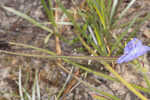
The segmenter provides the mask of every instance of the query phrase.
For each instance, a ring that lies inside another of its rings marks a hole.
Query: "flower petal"
[[[124,49],[124,54],[120,57],[119,58],[117,61],[117,63],[122,64],[120,63],[127,62],[128,62],[137,58],[140,56],[144,55],[147,51],[150,51],[150,47],[148,46],[144,46],[142,43],[142,41],[135,38],[129,42],[128,43]]]
[[[138,46],[142,46],[142,41],[137,39],[138,38],[132,38],[134,39],[129,42],[128,43],[124,49],[124,52],[125,54],[131,52],[129,51],[133,51],[131,50]]]

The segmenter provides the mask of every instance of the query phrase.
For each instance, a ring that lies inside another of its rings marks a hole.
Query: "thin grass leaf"
[[[32,18],[28,16],[27,15],[15,10],[12,8],[4,6],[0,6],[6,10],[15,14],[18,16],[19,16],[27,20],[31,23],[38,27],[40,27],[40,28],[49,32],[52,34],[53,31],[47,27],[42,24],[38,22]]]
[[[47,15],[49,19],[52,24],[53,26],[54,24],[54,28],[56,26],[55,19],[53,13],[53,8],[52,10],[53,7],[51,3],[51,0],[48,0],[48,5],[47,4],[45,0],[41,0],[41,2]],[[48,9],[47,5],[48,6],[50,7]]]
[[[92,47],[96,50],[97,50],[97,51],[100,55],[102,53],[100,48],[96,45],[95,44],[94,42],[91,42]]]
[[[102,37],[103,36],[99,35],[104,33],[99,33],[97,29],[95,28],[97,27],[92,27],[94,28],[94,32],[97,39],[97,41],[102,52],[101,53],[102,56],[106,56],[107,54],[106,47],[105,49],[105,44],[102,39]]]
[[[32,99],[30,95],[26,90],[27,89],[23,88],[23,93],[24,91],[25,96],[27,96],[28,100],[31,100]]]
[[[63,86],[60,90],[57,96],[57,100],[59,100],[61,95],[62,95],[68,83],[71,78],[71,74],[69,74]],[[72,67],[72,70],[70,71],[72,74],[73,69]]]
[[[38,76],[38,70],[36,70],[36,74],[35,79],[36,83],[36,87],[37,99],[40,100],[41,100],[40,91],[39,83]]]
[[[93,31],[92,30],[92,29],[89,25],[88,27],[89,31],[95,44],[98,45],[98,43]]]
[[[55,56],[41,55],[32,54],[22,53],[17,53],[9,51],[1,50],[0,51],[1,53],[12,54],[12,55],[23,56],[30,57],[39,58],[43,58],[47,59],[56,60],[57,58],[68,59],[84,60],[92,60],[103,61],[101,60],[106,61],[108,61],[113,62],[111,61],[115,61],[119,58],[114,58],[113,56],[113,58],[98,56],[59,56],[53,55]]]
[[[117,7],[118,1],[119,0],[113,0],[112,11],[111,9],[110,19],[110,23],[112,23],[113,17],[115,13]]]
[[[120,20],[124,15],[125,15],[129,8],[131,8],[131,7],[134,3],[136,0],[134,0],[130,1],[130,2],[126,8],[122,11],[119,17]]]
[[[108,0],[107,3],[107,7],[106,5],[107,9],[106,7],[107,13],[109,13],[110,16],[111,13],[113,2],[112,0]]]
[[[135,84],[131,84],[133,87],[141,91],[146,93],[150,93],[150,89],[149,88],[145,88],[137,85]]]
[[[105,1],[106,0],[98,0],[96,1],[100,1],[100,6],[99,4],[100,8],[100,13],[101,11],[105,24],[104,22],[105,26],[104,29],[105,31],[107,21],[106,20],[106,15],[104,14],[106,14]]]
[[[48,6],[45,0],[41,0],[41,2],[47,15],[49,20],[52,24],[53,26],[53,30],[55,26],[56,27],[58,25],[56,25],[53,13],[51,1],[49,0],[48,0],[49,8],[46,6]],[[46,45],[48,41],[52,35],[50,32],[49,36],[48,34],[44,40],[44,42]]]
[[[93,1],[93,7],[94,7],[96,11],[98,16],[99,16],[100,21],[102,24],[104,29],[106,29],[106,25],[105,22],[104,17],[101,13],[97,4],[97,2]]]
[[[23,98],[26,98],[27,97],[28,99],[27,100],[31,100],[31,97],[30,94],[26,90],[24,87],[22,87],[23,93],[24,93],[24,97]],[[16,84],[18,84],[19,85],[19,83],[16,82]],[[26,100],[26,99],[25,100]]]
[[[47,2],[45,2],[45,0],[41,0],[41,3],[42,4],[47,15],[47,14],[50,21],[52,19],[52,21],[55,19],[53,18],[54,16],[53,16],[53,13],[51,13],[52,10],[51,10],[51,8],[50,9],[47,7],[48,5],[47,5]],[[47,0],[50,1],[50,0]],[[50,7],[51,7],[51,6]]]
[[[59,21],[61,22],[57,22],[55,23],[59,25],[63,25],[72,26],[73,25],[72,22],[67,22]],[[45,25],[52,24],[51,22],[42,22],[41,24]]]
[[[19,68],[19,79],[18,77],[19,83],[19,93],[21,100],[24,100],[22,88],[22,80],[21,79],[22,77],[21,72],[22,74],[21,67],[20,65]]]
[[[44,42],[46,44],[47,44],[49,40],[52,35],[53,34],[49,34],[45,37]]]
[[[32,89],[32,100],[36,100],[36,74],[35,77]]]
[[[97,100],[109,100],[107,99],[102,96],[94,94],[92,94],[92,97]]]
[[[92,90],[96,91],[96,92],[105,96],[105,97],[110,98],[110,100],[120,100],[117,96],[113,96],[113,95],[106,92],[100,91],[100,90],[93,87],[87,84],[82,82],[83,84],[87,86]],[[80,80],[80,82],[81,82],[81,81]],[[109,99],[108,99],[108,100],[109,100]]]
[[[57,55],[53,52],[49,51],[49,50],[36,47],[33,47],[35,46],[25,44],[12,42],[8,42],[9,44],[22,47],[26,48],[30,48],[38,51],[52,55]]]

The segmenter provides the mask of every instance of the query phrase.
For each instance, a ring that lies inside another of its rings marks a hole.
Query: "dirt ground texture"
[[[59,68],[54,60],[50,61],[46,59],[38,59],[8,55],[4,54],[0,54],[0,95],[0,100],[19,100],[19,91],[17,82],[18,80],[18,75],[19,67],[22,67],[22,83],[29,93],[31,93],[31,89],[33,85],[33,82],[36,69],[39,71],[39,78],[41,93],[41,100],[55,100],[55,95],[59,92],[66,80],[69,75]],[[31,24],[27,21],[19,17],[0,8],[0,41],[10,41],[14,42],[23,43],[36,46],[42,48],[46,48],[50,50],[55,52],[55,37],[52,37],[49,41],[47,45],[44,44],[44,39],[49,33]],[[11,7],[24,13],[26,13],[33,18],[40,22],[47,22],[48,20],[46,16],[42,6],[40,0],[0,0],[0,4],[3,4],[9,7]],[[89,74],[85,80],[97,88],[101,90],[112,94],[117,96],[123,100],[138,100],[136,96],[123,86],[121,84],[106,80],[102,78]],[[143,79],[140,74],[135,72],[132,64],[117,65],[116,70],[121,76],[129,82],[138,84],[145,87],[145,83],[143,83]],[[90,94],[96,94],[90,90],[82,84],[76,81],[73,90],[66,95],[61,96],[66,98],[64,100],[94,100]],[[123,23],[133,18],[138,12],[142,16],[144,16],[150,12],[150,0],[137,0],[130,10],[128,11],[128,15],[119,23]],[[143,41],[145,45],[150,44],[150,20],[148,20],[140,27],[140,31],[137,33],[137,37]],[[78,53],[73,49],[80,47],[82,44],[75,45],[71,45],[61,40],[62,55],[83,55]],[[70,25],[63,30],[62,34],[65,38],[70,40],[76,37],[75,36]],[[25,49],[13,47],[9,48],[7,45],[0,47],[0,49],[6,49],[14,51],[21,51],[23,50],[28,53],[37,53],[33,50],[29,49]],[[62,0],[63,4],[68,8],[71,9],[74,7],[70,0]],[[145,67],[149,69],[149,53],[147,57],[146,55],[144,58]],[[69,70],[74,70],[75,73],[77,69],[70,65],[64,63],[64,66]],[[124,0],[124,4],[122,4],[122,9],[126,6],[130,0]],[[114,30],[115,35],[119,34],[120,30]],[[94,69],[93,66],[99,66],[94,63],[95,65],[88,66],[95,70],[97,67]],[[77,6],[81,1],[79,0],[75,0]],[[145,95],[150,98],[150,95]],[[85,61],[84,64],[88,64]],[[150,75],[150,72],[147,73]],[[132,27],[131,30],[132,32]]]

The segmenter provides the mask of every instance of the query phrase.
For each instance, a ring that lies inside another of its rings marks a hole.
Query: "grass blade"
[[[35,79],[36,83],[36,87],[37,99],[40,100],[41,100],[40,91],[39,83],[38,76],[38,70],[36,70],[36,74]]]
[[[52,7],[51,0],[48,0],[49,8],[46,6],[48,6],[46,2],[44,1],[46,0],[41,0],[41,2],[43,6],[48,17],[51,22],[55,27],[56,25],[53,13]]]
[[[19,82],[19,93],[21,100],[24,100],[22,88],[22,80],[21,79],[22,77],[21,72],[22,74],[21,67],[20,65],[19,68],[19,80],[18,78]]]
[[[40,23],[35,20],[27,15],[15,10],[15,9],[9,7],[3,6],[1,7],[4,8],[4,9],[17,15],[18,16],[19,16],[27,20],[31,23],[38,27],[42,28],[42,29],[47,31],[51,33],[54,32],[52,30]]]
[[[129,8],[133,5],[136,0],[132,0],[128,5],[121,13],[119,17],[120,20],[124,15],[125,15]]]
[[[106,25],[104,17],[104,14],[100,12],[102,11],[99,10],[99,8],[96,1],[93,1],[93,7],[94,7],[96,11],[98,16],[99,16],[100,21],[102,24],[104,29],[106,29]]]
[[[111,9],[110,19],[110,23],[112,23],[113,17],[115,13],[117,7],[118,1],[119,0],[113,0],[112,11]]]

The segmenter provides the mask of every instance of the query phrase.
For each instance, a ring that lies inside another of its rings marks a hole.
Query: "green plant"
[[[130,38],[135,36],[135,34],[128,35],[128,31],[130,28],[134,28],[133,26],[138,22],[142,23],[146,20],[150,18],[150,14],[140,20],[138,13],[136,17],[129,21],[121,25],[119,24],[118,26],[118,23],[125,15],[127,11],[132,5],[135,1],[136,0],[132,0],[126,8],[120,13],[118,11],[119,7],[121,4],[123,0],[113,0],[115,1],[110,0],[104,1],[106,0],[86,0],[85,3],[86,4],[88,9],[86,10],[82,8],[78,7],[76,7],[76,9],[78,13],[77,14],[82,21],[83,22],[78,22],[77,19],[72,16],[72,12],[64,7],[59,0],[56,0],[59,7],[62,11],[64,13],[65,13],[70,20],[71,21],[70,23],[75,27],[74,32],[89,54],[96,56],[116,56],[120,55],[120,52],[123,48],[124,47],[121,42],[125,37],[126,35],[128,40],[130,40]],[[98,76],[103,77],[109,80],[116,81],[121,83],[143,100],[147,100],[146,96],[145,98],[139,91],[135,90],[138,89],[145,92],[149,92],[146,88],[140,87],[136,85],[131,84],[127,82],[113,69],[112,70],[111,64],[106,61],[103,59],[100,60],[99,63],[104,65],[105,68],[109,71],[114,74],[115,78],[105,74],[104,73],[96,72],[86,67],[76,63],[70,60],[67,59],[72,57],[59,56],[55,56],[57,55],[55,53],[48,50],[35,47],[28,45],[9,42],[11,44],[27,48],[31,48],[38,51],[46,53],[53,56],[53,57],[59,57],[63,59],[66,62],[80,68],[81,69],[94,74]],[[57,28],[57,22],[54,21],[53,8],[50,0],[49,0],[49,4],[50,8],[48,8],[45,2],[45,0],[41,0],[42,4],[46,11],[46,13],[53,26],[52,30],[40,23],[39,23],[33,19],[28,16],[17,11],[11,8],[3,6],[1,7],[8,11],[12,12],[17,15],[20,16],[25,19],[37,26],[51,33],[52,34],[55,34],[59,36]],[[79,77],[73,76],[85,85],[89,87],[91,89],[96,91],[105,96],[114,100],[121,100],[117,97],[112,95],[98,90],[87,84],[83,81],[78,78]],[[2,51],[0,52],[11,54],[23,56],[33,57],[46,58],[52,58],[48,56],[25,54],[10,52]],[[114,34],[114,30],[120,29],[120,27],[123,31],[117,36],[112,35]],[[136,33],[141,24],[137,25],[133,33]],[[146,76],[145,79],[149,87],[149,81]],[[49,38],[50,40],[50,34],[46,39],[46,42]],[[84,41],[86,39],[88,42]],[[97,52],[94,51],[96,50]]]

